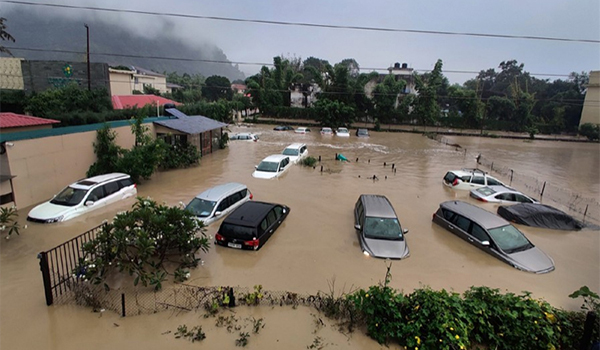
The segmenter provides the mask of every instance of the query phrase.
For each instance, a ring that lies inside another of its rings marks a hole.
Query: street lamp
[[[86,29],[87,39],[87,52],[86,50],[87,56],[87,75],[88,91],[91,91],[91,80],[90,61],[90,46],[89,31],[89,27],[86,23],[84,25]]]

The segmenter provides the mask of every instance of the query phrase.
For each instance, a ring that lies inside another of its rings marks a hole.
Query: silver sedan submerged
[[[536,247],[515,227],[502,218],[476,206],[460,201],[449,201],[441,203],[439,208],[433,216],[433,222],[495,257],[520,270],[541,274],[553,271],[555,268],[553,259]]]

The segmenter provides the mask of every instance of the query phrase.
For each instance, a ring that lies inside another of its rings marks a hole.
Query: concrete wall
[[[25,90],[40,92],[51,88],[62,87],[74,82],[82,88],[87,89],[87,62],[55,61],[22,61],[21,64]],[[108,67],[107,63],[91,63],[90,67],[91,77],[91,85],[92,89],[101,88],[110,89]],[[70,65],[72,74],[69,77],[65,72],[65,67]]]
[[[93,143],[96,139],[96,131],[85,132],[25,140],[11,141],[15,145],[7,148],[7,155],[11,174],[16,176],[13,181],[15,199],[19,208],[27,207],[47,200],[63,188],[79,179],[84,178],[88,169],[95,161],[96,157],[93,151]],[[130,148],[134,145],[134,136],[129,125],[112,129],[117,133],[116,143],[121,147]],[[153,127],[149,126],[150,132],[154,133]]]
[[[24,88],[22,70],[21,63],[23,60],[23,58],[14,58],[2,57],[0,60],[0,89],[4,89],[23,90]]]
[[[4,128],[2,128],[2,133],[10,133],[15,132],[32,131],[46,129],[50,129],[52,128],[52,124],[47,124],[45,125],[38,125],[22,127]]]
[[[121,71],[109,71],[110,81],[111,95],[132,95],[133,73],[134,72],[124,73]]]
[[[590,74],[589,81],[583,107],[582,114],[579,126],[586,123],[600,124],[600,71],[591,71]]]

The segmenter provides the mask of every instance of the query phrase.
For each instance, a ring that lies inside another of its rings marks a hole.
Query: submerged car
[[[528,226],[545,228],[557,230],[579,230],[585,227],[585,224],[577,220],[559,209],[547,205],[536,203],[522,203],[512,206],[500,206],[497,211],[498,215],[511,222]]]
[[[460,201],[448,201],[440,204],[439,208],[433,215],[433,221],[437,224],[489,254],[520,270],[541,274],[553,271],[555,268],[553,260],[541,250],[533,245],[519,230],[504,219],[479,207]]]
[[[321,127],[320,133],[321,135],[332,136],[334,134],[333,130],[329,127],[323,127],[322,129]]]
[[[136,186],[129,175],[122,173],[112,173],[81,180],[70,185],[57,194],[49,201],[34,207],[29,213],[27,219],[29,221],[41,223],[52,223],[65,221],[79,216],[94,210],[107,206],[124,199],[134,197],[137,193]]]
[[[256,166],[256,170],[253,172],[252,176],[256,178],[267,179],[278,177],[286,171],[291,166],[290,157],[285,155],[277,154],[275,155],[271,155],[262,160],[260,164]]]
[[[518,191],[502,186],[487,186],[485,187],[478,188],[470,190],[470,196],[475,199],[479,200],[483,202],[500,203],[537,203],[536,199],[533,199]]]
[[[260,249],[273,234],[289,214],[291,208],[280,204],[251,201],[243,204],[229,215],[221,224],[219,229],[215,237],[215,243],[222,246],[238,249],[243,249],[256,250]]]
[[[305,134],[311,132],[311,130],[309,128],[305,127],[297,127],[299,128],[295,129],[295,133],[300,134]]]
[[[500,181],[479,169],[465,169],[459,170],[455,170],[447,172],[443,179],[443,184],[453,189],[460,190],[469,190],[486,186],[506,186]]]
[[[250,133],[237,133],[239,134],[235,134],[229,137],[230,140],[235,140],[250,141],[257,142],[259,139],[258,135]]]
[[[355,223],[355,228],[358,235],[359,241],[364,255],[381,258],[402,259],[409,256],[409,250],[404,235],[409,231],[406,229],[402,229],[398,218],[390,202],[385,196],[379,195],[371,195],[363,194],[359,198],[355,205],[354,213]]]
[[[340,137],[349,137],[350,135],[350,134],[347,128],[343,127],[338,127],[336,131],[336,135]]]
[[[307,146],[305,144],[299,143],[295,143],[288,146],[283,150],[282,154],[288,156],[289,156],[290,162],[293,163],[297,163],[303,158],[307,156],[308,154]]]
[[[368,129],[357,129],[356,134],[357,137],[368,137],[369,135]]]
[[[253,197],[252,193],[248,190],[247,186],[239,183],[232,182],[213,187],[199,194],[187,205],[185,209],[195,215],[198,221],[202,221],[204,225],[208,225],[226,215],[244,203],[252,199]]]
[[[294,128],[290,126],[286,125],[282,125],[284,126],[277,126],[272,130],[279,131],[283,131],[294,130]]]

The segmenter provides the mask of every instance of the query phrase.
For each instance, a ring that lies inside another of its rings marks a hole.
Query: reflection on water
[[[250,131],[260,133],[260,142],[231,141],[228,148],[203,158],[200,166],[160,173],[138,187],[139,195],[172,205],[189,200],[207,188],[227,182],[241,182],[248,186],[256,200],[282,203],[292,208],[289,217],[260,251],[254,252],[215,247],[203,256],[206,264],[192,271],[191,283],[199,285],[237,285],[251,287],[257,283],[269,290],[285,290],[306,293],[328,290],[328,281],[335,279],[338,290],[368,286],[380,282],[385,275],[385,261],[364,256],[360,250],[353,224],[353,207],[360,194],[384,194],[390,199],[404,227],[411,230],[406,237],[411,250],[411,258],[393,262],[391,286],[408,292],[422,285],[462,291],[472,285],[484,285],[514,292],[528,290],[558,306],[577,309],[579,304],[566,296],[583,285],[600,291],[600,241],[597,231],[566,232],[520,227],[530,240],[555,259],[556,271],[545,275],[536,275],[519,271],[473,247],[431,222],[432,215],[443,200],[462,200],[483,205],[470,199],[467,192],[457,192],[442,186],[442,178],[447,170],[477,166],[473,155],[480,152],[523,173],[531,173],[576,192],[586,192],[598,197],[598,145],[535,141],[531,143],[511,140],[458,137],[453,141],[469,149],[466,154],[417,134],[372,132],[370,139],[322,136],[318,133],[301,135],[265,127],[233,128],[233,132]],[[179,322],[170,319],[171,314],[115,319],[114,315],[104,317],[112,322],[99,321],[97,315],[68,306],[46,308],[36,255],[98,224],[132,205],[130,201],[71,221],[54,225],[31,225],[20,236],[1,242],[0,269],[1,274],[0,317],[2,333],[1,348],[75,348],[86,341],[113,345],[131,343],[113,323],[121,323],[137,343],[153,345],[162,330],[155,324]],[[291,142],[302,142],[308,145],[309,155],[323,159],[315,168],[295,166],[278,179],[263,180],[250,177],[255,165],[268,155],[281,152]],[[379,349],[378,345],[359,337],[351,347]],[[263,349],[278,349],[276,337],[298,337],[293,333],[276,335]],[[77,334],[79,329],[105,327],[91,333],[91,340]],[[291,329],[304,326],[291,314],[285,320]],[[218,228],[219,221],[208,226],[207,233],[214,235]],[[335,161],[335,153],[341,153],[352,162]],[[24,219],[29,208],[22,208],[19,216]],[[484,209],[495,211],[496,206],[485,204]],[[106,338],[107,334],[116,336],[112,343]],[[22,331],[23,324],[36,331]],[[266,314],[267,328],[272,327]]]

